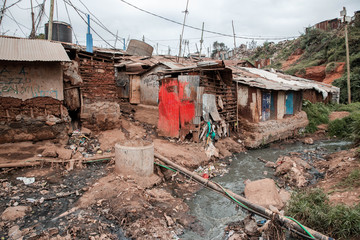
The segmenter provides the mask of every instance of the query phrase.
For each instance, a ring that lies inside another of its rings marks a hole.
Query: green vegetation
[[[308,126],[306,128],[306,132],[313,133],[317,130],[317,126],[321,124],[327,124],[329,121],[329,115],[330,111],[329,107],[322,103],[317,103],[313,104],[309,101],[305,100],[303,104],[303,108],[302,108],[307,114],[309,122]]]
[[[301,55],[297,62],[284,71],[291,75],[303,75],[308,67],[326,65],[326,73],[331,73],[337,68],[337,62],[346,62],[346,55],[344,29],[342,28],[329,31],[325,31],[318,29],[308,28],[305,33],[295,40],[283,41],[276,44],[269,42],[265,42],[262,46],[258,46],[250,58],[250,62],[259,59],[272,58],[272,64],[268,68],[282,69],[282,63],[288,59],[288,57],[297,51],[297,55]],[[360,101],[360,25],[348,26],[348,31],[350,59],[350,68],[351,72],[350,77],[351,81],[352,101],[355,102]],[[342,77],[336,80],[333,84],[341,89],[340,102],[343,103],[347,102],[347,74],[346,70]]]
[[[360,112],[353,112],[348,116],[341,119],[337,119],[329,123],[328,130],[330,136],[335,136],[339,138],[346,139],[356,139],[360,137],[360,136],[355,134],[354,129],[359,127],[356,125],[360,124]]]
[[[356,146],[360,146],[360,102],[358,102],[346,105],[344,104],[332,104],[326,105],[322,103],[318,103],[312,104],[310,101],[306,100],[303,103],[303,109],[307,114],[309,122],[308,126],[306,128],[306,132],[311,133],[317,132],[317,126],[321,124],[328,124],[328,132],[330,136],[336,136],[337,138],[348,139],[353,140]],[[350,113],[350,115],[341,119],[337,119],[329,122],[329,114],[334,111],[346,111]]]
[[[224,51],[228,51],[229,49],[223,42],[219,42],[215,41],[213,44],[213,50],[211,54],[211,58],[214,58],[218,52]]]
[[[356,187],[354,188],[360,187],[360,169],[355,169],[351,171],[349,175],[338,184],[337,185],[338,187],[351,188]]]
[[[339,239],[354,239],[360,237],[360,204],[352,207],[349,207],[345,205],[330,205],[328,197],[321,189],[312,189],[310,190],[306,190],[295,192],[292,197],[286,210],[286,215],[293,217],[305,225],[318,231]]]

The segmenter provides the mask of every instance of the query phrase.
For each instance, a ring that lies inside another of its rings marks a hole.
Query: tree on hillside
[[[229,49],[223,42],[219,42],[215,41],[213,44],[213,50],[211,56],[213,58],[215,57],[218,52],[223,51],[228,51]]]

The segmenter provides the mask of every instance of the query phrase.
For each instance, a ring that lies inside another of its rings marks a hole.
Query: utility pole
[[[32,23],[32,27],[31,32],[29,38],[34,39],[35,37],[35,26],[34,17],[33,4],[32,0],[30,0],[31,6],[31,11]]]
[[[178,56],[179,58],[181,54],[182,44],[184,29],[185,24],[187,15],[188,13],[188,6],[189,0],[187,0],[186,9],[184,13],[184,19],[182,28],[182,32],[180,36],[180,39],[179,52]]]
[[[199,58],[201,58],[202,46],[203,42],[203,38],[204,26],[204,21],[202,24],[202,30],[200,44]]]
[[[114,48],[116,49],[116,45],[118,38],[118,31],[117,29],[116,36],[114,44]]]
[[[343,20],[345,25],[345,41],[346,49],[347,73],[347,81],[348,99],[348,104],[351,104],[351,92],[350,75],[350,65],[349,54],[348,37],[348,27],[346,19],[346,9],[344,6],[342,11],[340,11],[340,15],[343,16]]]
[[[232,22],[232,27],[233,31],[234,43],[234,49],[233,53],[235,56],[236,44],[236,38],[235,33],[233,19]]]
[[[0,27],[1,25],[1,24],[3,17],[5,13],[6,5],[6,1],[8,0],[4,0],[4,2],[0,15]]]
[[[49,18],[48,33],[48,40],[52,40],[53,25],[53,21],[54,7],[54,0],[51,0],[50,5],[50,14]]]

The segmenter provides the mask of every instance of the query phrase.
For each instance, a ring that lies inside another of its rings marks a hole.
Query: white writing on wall
[[[58,99],[58,91],[51,88],[47,88],[41,87],[41,85],[35,81],[32,81],[31,77],[27,71],[27,67],[23,66],[16,68],[11,68],[11,69],[6,66],[0,66],[0,96],[11,96],[18,95],[21,99],[21,95],[25,95],[35,97],[44,97],[46,96]]]

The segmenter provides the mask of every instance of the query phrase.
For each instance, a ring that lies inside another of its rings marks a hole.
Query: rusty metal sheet
[[[200,75],[178,75],[179,89],[180,111],[180,119],[181,135],[180,137],[184,138],[190,131],[190,130],[194,129],[193,121],[195,117],[195,107],[197,96],[196,90],[199,85],[200,81]]]
[[[15,61],[35,61],[58,62],[66,62],[70,60],[63,46],[59,43],[52,42],[47,40],[31,39],[20,39],[16,38],[0,37],[0,60]]]

